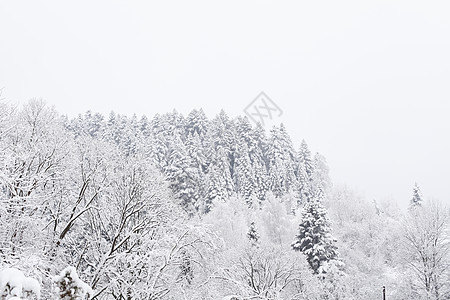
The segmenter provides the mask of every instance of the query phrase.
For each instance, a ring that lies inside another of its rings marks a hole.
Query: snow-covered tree
[[[421,207],[423,204],[423,197],[420,189],[417,183],[416,182],[413,188],[413,195],[409,205],[410,209],[415,209],[413,208]]]
[[[306,204],[302,213],[302,219],[298,230],[298,234],[292,244],[292,248],[305,254],[308,262],[315,274],[320,274],[327,273],[330,265],[336,264],[340,264],[337,250],[336,241],[331,234],[331,228],[326,209],[323,206],[320,201],[315,199],[310,201]]]
[[[187,116],[185,126],[186,134],[188,139],[193,136],[198,135],[203,141],[204,135],[205,137],[207,131],[208,121],[206,116],[202,109],[197,110],[195,109]]]
[[[219,279],[222,287],[227,287],[234,294],[223,299],[308,299],[314,300],[327,299],[321,290],[319,280],[312,275],[302,254],[300,253],[291,253],[280,247],[264,246],[266,247],[251,247],[238,256],[229,261],[229,266],[221,270],[220,275],[215,278]]]
[[[408,269],[415,275],[415,279],[412,283],[417,293],[415,297],[422,299],[446,299],[450,292],[450,286],[448,280],[450,274],[449,270],[450,264],[450,238],[448,229],[449,223],[449,217],[448,212],[438,201],[424,204],[421,210],[416,210],[414,214],[409,214],[404,225],[404,261]]]
[[[260,202],[264,200],[269,189],[267,166],[265,154],[267,146],[267,143],[264,129],[259,122],[255,128],[254,127],[252,138],[252,144],[249,150],[249,157],[251,161],[252,168],[254,176],[254,184],[255,182],[254,192],[255,196],[259,199]]]
[[[70,265],[60,272],[60,274],[54,277],[53,280],[56,286],[56,292],[58,295],[57,299],[66,300],[90,300],[93,296],[93,292],[91,288],[88,284],[83,281],[79,278],[75,268]]]
[[[232,170],[231,161],[233,149],[233,130],[232,125],[226,114],[222,111],[219,115],[214,118],[210,124],[210,127],[205,138],[206,151],[206,155],[208,158],[208,165],[206,175],[205,174],[207,188],[205,198],[205,212],[208,212],[211,206],[214,201],[224,201],[230,196],[235,193],[235,187],[231,172]]]
[[[200,174],[198,169],[193,162],[180,138],[175,138],[170,147],[167,164],[163,171],[169,183],[172,190],[179,200],[183,208],[191,214],[195,212],[199,207],[200,191]]]
[[[308,178],[312,178],[312,175],[314,171],[314,162],[311,153],[307,144],[305,140],[302,140],[302,142],[298,153],[298,157],[299,163],[303,164],[305,168]]]
[[[13,299],[15,296],[18,299],[40,299],[40,286],[39,282],[35,279],[31,277],[26,277],[23,272],[15,268],[7,268],[0,270],[0,300],[9,299]]]
[[[211,164],[208,168],[208,172],[206,176],[206,180],[205,184],[207,189],[207,194],[206,192],[203,210],[204,213],[208,213],[211,209],[214,202],[221,201],[226,201],[229,196],[226,187],[227,184],[225,179],[223,170],[214,164]]]
[[[267,150],[268,171],[270,187],[275,196],[279,197],[283,195],[293,188],[296,181],[294,170],[295,169],[294,164],[295,155],[292,146],[292,144],[283,126],[272,128],[268,145]]]
[[[272,243],[279,246],[282,245],[289,245],[290,241],[293,237],[289,235],[294,233],[289,229],[292,225],[291,220],[291,215],[289,214],[285,203],[282,202],[282,198],[276,198],[270,191],[266,197],[265,201],[263,203],[262,209],[259,214],[261,220],[262,226],[261,231],[264,232],[266,238]]]
[[[324,156],[318,153],[316,153],[313,160],[314,164],[311,180],[311,186],[313,195],[320,200],[326,199],[330,192],[332,186],[331,184],[331,180],[329,176],[329,169],[326,160]]]
[[[257,246],[259,242],[260,236],[257,229],[256,225],[254,221],[253,220],[250,224],[248,232],[247,231],[247,236],[250,241],[251,245],[256,246]]]
[[[251,163],[248,153],[248,148],[246,144],[242,143],[237,147],[238,151],[235,164],[235,185],[237,191],[250,206],[251,204],[251,199],[254,192],[254,188],[255,186]]]
[[[297,180],[298,185],[297,189],[299,193],[299,204],[304,204],[310,201],[314,196],[313,180],[314,168],[314,162],[311,156],[311,153],[305,140],[303,140],[299,149],[297,157],[297,166],[296,170],[298,182]]]

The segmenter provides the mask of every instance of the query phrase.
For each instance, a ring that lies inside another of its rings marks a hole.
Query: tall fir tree
[[[410,206],[409,204],[410,209],[413,209],[418,207],[422,207],[423,203],[423,197],[420,189],[417,183],[418,182],[416,182],[413,188],[413,196],[411,200],[410,201]]]
[[[293,186],[295,182],[294,165],[294,159],[295,155],[291,143],[283,126],[272,128],[267,151],[269,182],[270,188],[276,197],[280,197],[288,192]]]
[[[232,175],[231,157],[233,150],[234,139],[233,132],[233,126],[225,112],[221,111],[211,122],[208,132],[205,138],[206,152],[207,157],[209,158],[210,164],[214,164],[219,169],[224,182],[227,196],[231,196],[235,190]]]
[[[295,170],[296,153],[292,142],[290,137],[283,123],[280,126],[280,137],[282,141],[282,146],[284,151],[283,155],[284,157],[286,184],[285,191],[286,193],[294,189],[296,181]]]
[[[206,133],[208,124],[208,121],[206,116],[202,109],[198,110],[194,109],[187,117],[185,123],[185,128],[186,134],[188,138],[196,134],[200,136],[202,140]]]
[[[171,189],[180,201],[183,208],[191,215],[201,206],[200,200],[200,193],[199,189],[200,185],[200,176],[197,168],[194,167],[191,159],[188,155],[185,145],[182,143],[180,138],[176,138],[168,151],[168,160],[163,170],[170,185],[169,185]]]
[[[250,149],[249,154],[254,175],[255,189],[255,195],[260,202],[265,200],[266,194],[269,190],[268,181],[267,165],[266,161],[265,154],[267,147],[267,142],[264,129],[260,123],[258,123],[253,131],[252,138],[253,136],[253,147]]]
[[[313,188],[312,181],[313,183],[314,166],[314,162],[307,144],[303,139],[297,157],[297,166],[296,170],[297,178],[297,188],[299,195],[299,204],[303,204],[309,202],[313,197]]]
[[[331,180],[329,176],[329,169],[326,160],[324,156],[316,152],[313,159],[314,165],[312,176],[312,180],[311,184],[312,194],[320,200],[322,200],[326,198],[331,188]]]
[[[313,199],[305,204],[302,214],[302,220],[299,226],[299,232],[292,244],[292,248],[305,254],[308,262],[315,274],[320,274],[327,273],[331,264],[339,263],[337,248],[335,244],[336,240],[332,236],[330,222],[327,216],[327,212],[320,201]]]
[[[306,172],[309,178],[311,178],[314,170],[314,161],[313,161],[311,153],[307,144],[305,140],[302,140],[302,141],[298,155],[299,159],[300,162],[304,164]]]
[[[236,160],[235,175],[235,181],[237,193],[241,195],[249,206],[253,205],[252,204],[252,196],[254,192],[255,186],[251,163],[248,153],[247,144],[243,143],[237,147],[238,151]]]
[[[226,187],[226,183],[223,174],[222,170],[215,164],[213,163],[208,166],[208,172],[206,175],[206,189],[207,189],[204,201],[204,205],[201,210],[205,213],[209,212],[214,202],[219,201],[223,202],[227,200],[229,196]]]
[[[250,224],[249,229],[247,233],[247,237],[249,240],[252,246],[257,247],[258,247],[260,238],[256,225],[254,221],[253,220]]]

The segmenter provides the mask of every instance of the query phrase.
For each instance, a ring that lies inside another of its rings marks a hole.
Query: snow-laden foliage
[[[448,228],[450,220],[448,212],[443,209],[437,202],[430,202],[422,205],[411,212],[405,220],[403,227],[404,241],[404,258],[407,266],[413,275],[411,282],[413,287],[413,292],[415,298],[426,299],[444,299],[450,295],[450,285],[448,281],[450,262],[450,241],[448,233]]]
[[[26,277],[23,272],[15,268],[7,268],[0,270],[0,299],[15,299],[13,298],[22,299],[40,299],[40,286],[39,282],[35,279],[31,277]]]
[[[261,125],[253,126],[245,117],[229,118],[224,111],[209,120],[202,110],[194,110],[187,116],[174,112],[148,118],[111,113],[107,116],[90,112],[73,119],[60,116],[41,101],[33,100],[21,109],[0,104],[0,269],[14,268],[24,272],[21,288],[2,280],[2,298],[39,298],[37,286],[39,281],[43,300],[61,297],[90,297],[94,299],[171,299],[175,300],[260,299],[378,299],[384,285],[389,299],[419,299],[424,295],[434,300],[448,297],[444,278],[449,278],[448,253],[442,250],[448,240],[448,224],[435,222],[437,214],[420,214],[428,205],[416,188],[422,203],[405,217],[394,205],[381,201],[368,202],[348,190],[332,187],[325,158],[317,152],[314,156],[304,140],[296,151],[284,125],[276,126],[267,133]],[[438,234],[439,257],[432,255],[437,248],[424,242],[414,249],[415,241]],[[421,282],[420,274],[427,274],[429,291]],[[422,251],[428,264],[424,268],[419,259]],[[435,231],[432,224],[443,224]],[[409,226],[401,226],[402,217]],[[60,287],[56,290],[55,275]]]
[[[292,244],[292,248],[297,251],[300,251],[306,255],[309,264],[315,273],[322,274],[330,272],[330,269],[334,267],[340,268],[342,264],[339,260],[338,255],[337,247],[335,244],[335,240],[331,233],[330,221],[327,215],[327,211],[319,200],[315,199],[308,202],[305,207],[303,212],[298,234]]]
[[[65,300],[81,300],[88,299],[92,298],[93,294],[91,287],[87,284],[81,280],[79,278],[75,268],[70,266],[60,272],[60,274],[54,277],[53,280],[56,286],[56,292],[58,296],[58,299]]]
[[[260,236],[257,229],[255,222],[252,221],[250,224],[249,229],[247,233],[247,236],[251,243],[251,245],[257,247],[259,243]]]
[[[417,183],[416,182],[413,188],[413,195],[410,201],[410,209],[412,210],[423,205],[423,197],[419,187]]]

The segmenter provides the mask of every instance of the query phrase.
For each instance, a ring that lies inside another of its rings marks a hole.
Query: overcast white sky
[[[285,113],[277,121],[284,122],[297,147],[303,137],[314,151],[319,151],[327,157],[335,183],[344,183],[356,188],[368,198],[393,199],[402,204],[410,200],[413,183],[417,181],[426,197],[435,197],[450,204],[450,2],[445,1],[137,1],[16,1],[0,1],[0,87],[4,87],[3,95],[9,103],[22,103],[33,97],[38,97],[55,106],[60,113],[74,116],[87,110],[151,116],[176,109],[186,114],[192,109],[202,107],[211,118],[223,108],[232,116],[239,115],[260,91],[265,91]]]

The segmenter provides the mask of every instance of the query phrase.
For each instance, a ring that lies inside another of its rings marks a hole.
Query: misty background
[[[273,121],[284,123],[296,147],[305,139],[313,151],[319,151],[327,158],[334,184],[346,184],[358,190],[368,198],[394,201],[405,207],[411,198],[414,181],[419,183],[425,198],[435,198],[450,204],[450,191],[447,186],[450,178],[449,103],[450,89],[450,3],[443,1],[430,2],[408,1],[356,1],[311,3],[258,1],[231,1],[223,2],[201,1],[128,2],[122,1],[79,1],[72,3],[57,1],[1,1],[0,6],[0,83],[6,103],[24,103],[33,97],[42,98],[61,113],[73,117],[88,110],[107,114],[112,111],[130,116],[134,113],[151,117],[155,114],[176,110],[184,114],[201,107],[210,118],[223,108],[230,116],[243,115],[244,108],[263,90],[283,111],[283,115]]]

